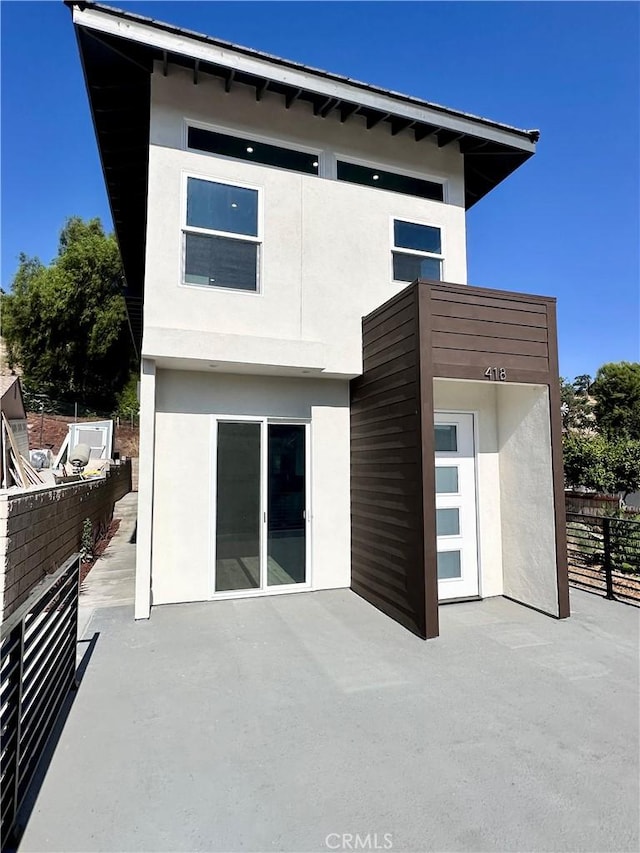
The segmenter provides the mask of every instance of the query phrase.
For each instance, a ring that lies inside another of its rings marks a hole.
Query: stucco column
[[[135,619],[149,619],[151,601],[151,570],[152,546],[154,461],[155,449],[155,402],[156,366],[154,360],[142,358],[140,389],[139,463],[138,508],[136,547],[135,602],[134,612]]]

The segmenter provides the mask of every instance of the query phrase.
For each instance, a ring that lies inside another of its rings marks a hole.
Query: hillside
[[[74,420],[62,415],[44,415],[44,417],[37,413],[28,413],[27,417],[30,449],[50,448],[55,456],[60,448],[68,431],[68,424]],[[132,457],[138,457],[139,436],[138,428],[115,424],[115,450],[119,452],[121,456]],[[78,418],[77,422],[96,420],[95,418]]]

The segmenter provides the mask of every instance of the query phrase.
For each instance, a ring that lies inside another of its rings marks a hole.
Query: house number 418
[[[484,374],[488,379],[496,381],[503,381],[507,379],[507,373],[505,367],[489,367],[485,370]]]

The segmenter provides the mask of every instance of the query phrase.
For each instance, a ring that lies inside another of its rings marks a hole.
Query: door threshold
[[[439,600],[438,603],[439,606],[444,605],[473,601],[481,601],[482,597],[478,595],[473,596],[463,597]]]
[[[227,600],[232,599],[237,600],[261,597],[267,597],[275,595],[282,595],[314,591],[310,585],[304,584],[299,585],[283,585],[281,588],[232,591],[234,590],[213,593],[208,600],[212,601]]]

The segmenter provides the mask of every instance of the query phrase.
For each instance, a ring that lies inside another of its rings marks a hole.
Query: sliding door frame
[[[311,478],[312,474],[311,459],[311,419],[243,415],[215,414],[211,416],[210,436],[210,501],[209,512],[210,528],[209,569],[210,589],[209,596],[211,600],[243,598],[308,591],[312,589],[312,537]],[[217,464],[218,426],[219,422],[246,423],[260,423],[260,437],[260,588],[251,589],[231,590],[216,592],[216,535],[217,513]],[[268,428],[269,424],[298,425],[305,427],[305,583],[267,586],[268,510]]]

